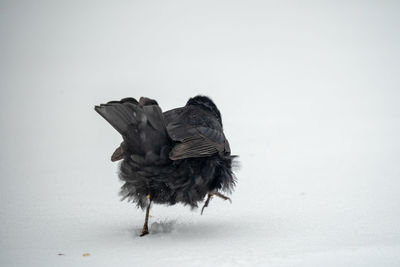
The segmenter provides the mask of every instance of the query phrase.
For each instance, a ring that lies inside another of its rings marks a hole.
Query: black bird
[[[199,202],[207,198],[201,212],[207,207],[212,196],[217,196],[227,200],[231,200],[219,191],[231,193],[235,184],[235,179],[232,168],[234,158],[231,154],[229,143],[224,134],[220,112],[212,100],[205,96],[196,96],[189,99],[184,107],[173,109],[163,113],[156,101],[142,96],[139,101],[133,98],[125,98],[119,101],[113,101],[95,107],[96,111],[116,129],[123,136],[123,141],[111,156],[112,161],[123,160],[119,168],[119,178],[124,182],[120,193],[122,197],[136,203],[139,208],[146,209],[145,221],[141,236],[148,234],[148,221],[151,202],[172,205],[180,203],[196,208]]]

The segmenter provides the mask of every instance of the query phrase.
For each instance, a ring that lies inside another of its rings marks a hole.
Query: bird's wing
[[[167,124],[171,123],[177,119],[186,109],[185,107],[179,107],[181,108],[177,108],[163,112],[163,117],[166,125],[169,125]]]
[[[230,153],[229,145],[221,129],[214,129],[206,125],[196,125],[185,123],[184,120],[177,118],[176,120],[170,121],[167,125],[167,130],[168,134],[172,140],[177,142],[169,154],[170,159],[175,160],[196,157],[204,157],[212,155],[216,153]]]

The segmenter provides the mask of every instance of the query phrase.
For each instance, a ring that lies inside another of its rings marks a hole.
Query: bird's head
[[[200,95],[198,95],[194,97],[189,99],[186,105],[192,105],[199,106],[208,111],[214,114],[222,126],[222,120],[220,112],[215,104],[209,97]]]

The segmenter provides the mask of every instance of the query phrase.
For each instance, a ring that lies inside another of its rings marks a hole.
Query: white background
[[[323,266],[400,266],[400,163],[400,96],[400,32],[399,5],[397,1],[50,1],[23,1],[1,0],[0,5],[0,145],[0,266]],[[230,141],[233,153],[240,155],[241,169],[237,172],[238,184],[231,204],[215,198],[203,215],[180,205],[172,207],[154,206],[150,214],[151,234],[143,238],[138,237],[145,215],[132,204],[119,201],[118,191],[121,184],[117,177],[117,165],[108,160],[122,139],[92,108],[96,104],[129,96],[138,98],[143,95],[157,99],[163,110],[183,106],[188,98],[200,93],[210,96],[221,110],[226,134]]]

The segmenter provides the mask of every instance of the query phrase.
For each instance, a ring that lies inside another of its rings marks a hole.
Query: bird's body
[[[106,119],[123,137],[123,141],[111,157],[113,161],[122,159],[119,172],[119,177],[124,183],[121,189],[122,196],[136,203],[141,208],[149,207],[150,202],[173,205],[178,202],[195,207],[209,194],[209,199],[212,194],[224,196],[217,191],[230,192],[236,184],[232,170],[233,155],[231,156],[229,144],[223,132],[221,116],[219,111],[215,105],[208,97],[197,96],[190,99],[184,107],[174,109],[163,113],[155,100],[141,98],[139,102],[132,98],[126,98],[119,101],[114,101],[94,107],[96,111]]]

